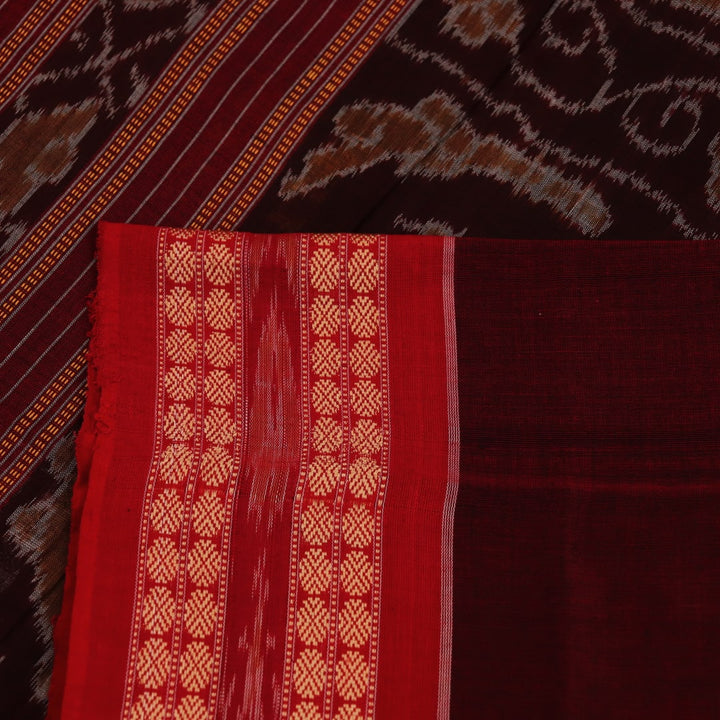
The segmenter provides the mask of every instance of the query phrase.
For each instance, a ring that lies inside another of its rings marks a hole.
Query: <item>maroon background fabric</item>
[[[459,241],[455,253],[461,446],[461,473],[455,527],[452,717],[478,717],[595,718],[712,718],[720,712],[719,645],[720,539],[718,485],[720,426],[720,392],[715,377],[720,355],[720,330],[717,323],[719,244]]]

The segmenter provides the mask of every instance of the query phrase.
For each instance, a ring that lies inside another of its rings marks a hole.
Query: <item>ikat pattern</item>
[[[235,489],[241,423],[238,414],[239,379],[232,366],[239,353],[241,295],[235,280],[236,261],[244,246],[241,236],[163,229],[159,236],[158,289],[158,365],[157,436],[154,459],[146,489],[132,634],[127,679],[123,720],[151,720],[167,717],[203,720],[213,717],[217,693],[226,586],[229,522]]]
[[[380,236],[313,235],[303,238],[303,288],[302,292],[304,459],[293,515],[293,548],[282,717],[294,720],[311,720],[315,718],[356,719],[373,717],[379,619],[380,536],[389,446],[385,289],[384,265],[387,240]]]

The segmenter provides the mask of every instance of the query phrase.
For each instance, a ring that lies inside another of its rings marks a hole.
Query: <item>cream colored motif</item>
[[[387,461],[387,395],[381,372],[386,370],[383,341],[384,323],[381,266],[384,256],[384,239],[373,236],[342,236],[322,235],[303,239],[306,286],[301,300],[304,309],[303,354],[307,378],[303,389],[308,402],[304,423],[309,441],[302,491],[296,495],[297,521],[293,528],[294,560],[297,600],[288,617],[286,656],[282,717],[291,720],[356,720],[373,717],[375,703],[370,681],[377,663],[376,651],[379,605],[378,531],[382,510],[384,469]]]
[[[239,386],[232,369],[238,357],[238,289],[233,285],[235,254],[242,242],[242,236],[161,230],[158,240],[161,251],[158,283],[160,376],[158,380],[158,421],[161,431],[147,488],[133,624],[133,639],[130,647],[123,720],[208,720],[214,713],[224,617],[223,588],[227,577],[226,550],[229,539],[228,516],[237,467],[237,446],[240,429],[237,413]]]

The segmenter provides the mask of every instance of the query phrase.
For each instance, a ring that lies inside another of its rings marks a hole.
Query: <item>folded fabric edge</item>
[[[88,493],[102,482],[101,473],[96,471],[97,465],[106,462],[109,457],[110,442],[99,442],[101,437],[109,438],[114,417],[117,381],[117,369],[114,363],[117,353],[119,338],[117,321],[119,310],[118,245],[108,241],[106,233],[109,223],[99,222],[97,236],[96,259],[98,271],[97,288],[87,300],[91,324],[87,374],[87,394],[82,423],[75,440],[75,453],[77,465],[77,476],[72,495],[70,536],[61,611],[55,623],[53,638],[55,656],[48,700],[47,720],[61,717],[69,660],[71,631],[74,617],[79,610],[76,600],[77,572],[80,552],[87,561],[93,553],[92,544],[79,540],[86,532],[84,514]]]

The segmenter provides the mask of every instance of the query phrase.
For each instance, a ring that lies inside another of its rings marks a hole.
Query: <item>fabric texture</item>
[[[717,312],[720,243],[510,241],[360,234],[260,235],[101,223],[98,290],[94,307],[89,401],[78,441],[79,475],[72,507],[76,521],[51,700],[50,718],[120,717],[435,718],[439,717],[712,718],[718,713],[720,536],[715,504],[720,406],[715,375],[720,346]]]
[[[96,285],[95,240],[98,220],[260,232],[429,233],[503,238],[697,241],[719,237],[718,80],[720,25],[715,4],[702,0],[594,3],[523,0],[333,0],[324,4],[283,0],[129,0],[122,2],[71,0],[0,1],[0,609],[0,697],[8,717],[43,718],[52,659],[52,623],[59,610],[71,509],[70,494],[76,472],[72,447],[85,401],[89,323],[86,299]]]

